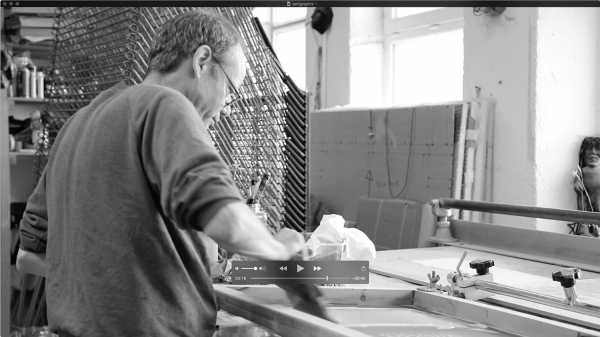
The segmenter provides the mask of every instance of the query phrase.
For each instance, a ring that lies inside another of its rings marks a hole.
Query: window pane
[[[275,30],[273,36],[273,47],[282,65],[284,70],[294,81],[298,87],[304,90],[305,88],[305,52],[306,48],[305,37],[305,25],[302,23],[293,26]]]
[[[383,100],[382,87],[383,43],[373,43],[369,44],[358,45],[351,47],[350,54],[351,69],[350,78],[350,104],[354,106],[376,106],[381,105]]]
[[[257,17],[259,20],[269,40],[271,39],[271,32],[272,28],[271,19],[271,11],[272,9],[268,7],[256,7],[253,11],[253,16]]]
[[[255,7],[252,12],[255,17],[259,18],[259,19],[263,25],[268,24],[270,24],[271,18],[271,8],[267,7]]]
[[[392,18],[400,18],[413,15],[441,9],[441,7],[395,7],[392,11]]]
[[[393,70],[392,89],[392,101],[393,105],[408,106],[428,103],[438,103],[462,99],[463,59],[463,29],[427,35],[414,38],[399,40],[392,43]]]
[[[304,20],[306,16],[307,12],[307,8],[303,7],[274,7],[273,10],[273,25],[279,25],[294,21],[300,20]]]

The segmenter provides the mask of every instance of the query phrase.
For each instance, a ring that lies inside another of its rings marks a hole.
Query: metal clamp
[[[431,201],[433,215],[436,217],[436,228],[434,236],[431,238],[438,242],[454,242],[458,240],[453,237],[450,228],[450,223],[449,219],[452,215],[452,211],[449,209],[441,207],[439,199],[435,199]]]
[[[440,279],[440,275],[435,272],[435,270],[428,274],[427,275],[429,282],[426,287],[421,287],[417,289],[428,292],[432,292],[441,291],[441,287],[437,284]]]
[[[460,268],[466,258],[467,252],[465,251],[462,255],[456,268],[456,271],[451,272],[447,275],[447,279],[450,286],[448,291],[449,295],[469,299],[476,300],[489,296],[486,292],[477,288],[476,283],[480,281],[492,282],[493,277],[489,270],[494,264],[494,260],[474,260],[469,263],[470,267],[477,270],[477,274],[475,275],[466,274],[461,272]]]
[[[576,268],[565,268],[567,269],[562,269],[553,273],[552,276],[553,281],[560,282],[564,292],[565,296],[565,303],[571,306],[575,305],[577,300],[577,296],[575,290],[575,280],[581,278],[581,273],[580,269]]]

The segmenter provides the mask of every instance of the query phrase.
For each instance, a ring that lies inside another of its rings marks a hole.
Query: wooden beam
[[[498,307],[476,302],[434,293],[428,293],[419,291],[415,293],[414,302],[415,307],[432,312],[447,315],[461,319],[486,325],[505,332],[531,337],[539,337],[558,336],[565,337],[600,336],[600,332],[532,315]]]
[[[10,225],[10,176],[9,172],[10,166],[9,153],[8,155],[9,146],[8,105],[6,95],[6,90],[0,90],[1,103],[0,112],[0,298],[0,335],[9,337],[10,317],[11,279],[10,256],[11,238]],[[0,10],[0,16],[4,15]]]
[[[377,307],[395,307],[412,305],[413,301],[413,290],[409,288],[405,289],[371,289],[357,288],[335,287],[319,287],[325,303],[329,306]],[[248,286],[244,287],[238,286],[226,286],[226,288],[238,290],[249,296],[259,299],[262,304],[291,305],[285,293],[281,288],[271,285],[266,286]]]
[[[565,309],[561,309],[553,306],[551,307],[543,304],[517,298],[499,295],[495,295],[488,298],[482,299],[482,302],[488,303],[495,306],[513,309],[519,312],[528,313],[540,317],[544,317],[552,320],[565,322],[595,330],[600,331],[600,318],[577,312]]]
[[[462,193],[464,166],[465,144],[465,138],[467,123],[467,118],[471,103],[467,102],[462,105],[462,110],[460,116],[460,123],[459,125],[457,141],[454,145],[453,179],[452,184],[452,196],[456,199],[461,199]]]
[[[320,318],[305,313],[289,307],[260,304],[253,298],[239,291],[231,289],[222,285],[215,285],[214,289],[217,296],[219,308],[229,313],[240,316],[258,324],[271,330],[283,337],[370,337],[363,333]]]

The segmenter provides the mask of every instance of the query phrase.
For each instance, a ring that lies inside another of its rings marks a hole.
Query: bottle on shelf
[[[16,96],[16,92],[17,78],[18,72],[16,64],[12,61],[10,64],[10,76],[11,74],[10,81],[8,87],[8,97],[14,97]]]
[[[12,87],[14,88],[14,92],[9,91],[9,96],[12,97],[38,99],[43,99],[45,96],[45,75],[42,70],[37,68],[30,58],[26,56],[19,56],[14,57],[15,73],[13,77],[14,81]]]
[[[38,71],[36,80],[37,82],[37,97],[40,99],[44,99],[45,97],[44,93],[45,83],[45,75],[43,71]]]
[[[37,98],[37,92],[38,94],[37,87],[37,69],[35,65],[31,65],[30,76],[30,95],[29,97],[34,99]]]

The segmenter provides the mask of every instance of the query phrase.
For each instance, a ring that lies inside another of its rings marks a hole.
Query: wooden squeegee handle
[[[437,203],[440,208],[448,208],[484,212],[489,213],[510,215],[535,218],[539,218],[566,221],[571,222],[600,224],[600,212],[594,212],[537,207],[506,204],[500,203],[461,200],[448,198],[437,199]]]

